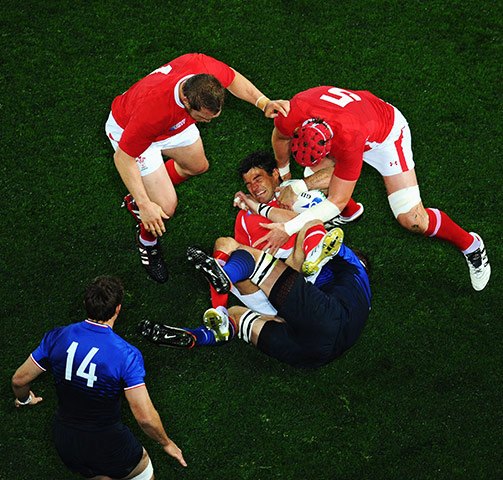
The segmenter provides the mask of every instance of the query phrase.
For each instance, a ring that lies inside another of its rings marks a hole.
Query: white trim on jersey
[[[144,382],[133,386],[128,387],[124,387],[124,391],[126,391],[141,387],[141,386],[145,386],[145,383]]]
[[[31,361],[32,360],[35,364],[38,368],[39,368],[44,372],[47,370],[43,368],[34,358],[32,354],[30,354]]]
[[[174,89],[174,99],[178,106],[185,109],[185,105],[182,102],[179,95],[179,87],[182,82],[191,77],[195,75],[196,74],[189,74],[178,81]]]
[[[104,328],[110,328],[110,326],[102,323],[94,322],[88,319],[86,319],[85,322],[90,324]]]

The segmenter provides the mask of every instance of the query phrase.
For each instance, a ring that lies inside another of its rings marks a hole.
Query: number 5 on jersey
[[[97,347],[92,347],[83,360],[76,371],[76,375],[87,380],[87,386],[91,388],[93,387],[94,383],[98,378],[95,376],[96,364],[90,362],[99,350]],[[67,350],[67,356],[65,374],[65,379],[71,382],[72,378],[73,364],[76,351],[78,346],[78,342],[73,342]],[[85,370],[89,368],[87,372]]]
[[[354,93],[340,88],[333,87],[327,91],[332,95],[327,95],[323,94],[320,98],[322,100],[327,101],[338,106],[342,108],[348,104],[354,101],[361,101],[361,97]]]

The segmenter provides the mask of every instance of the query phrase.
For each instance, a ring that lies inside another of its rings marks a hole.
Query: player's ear
[[[188,99],[183,92],[180,95],[180,99],[187,110],[191,108]]]

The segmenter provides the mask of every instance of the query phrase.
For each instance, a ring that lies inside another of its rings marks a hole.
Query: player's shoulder
[[[126,356],[132,355],[142,357],[141,353],[139,349],[130,343],[118,334],[112,330],[111,333],[111,340],[118,352],[120,352]]]
[[[74,325],[75,324],[71,324],[71,325],[62,326],[58,326],[51,329],[47,331],[44,335],[44,341],[54,343],[68,332],[68,328]]]
[[[201,53],[187,53],[171,61],[170,64],[173,68],[177,67],[181,69],[187,69],[204,70],[208,68],[212,68],[217,65],[218,66],[226,65],[224,63],[208,55]]]

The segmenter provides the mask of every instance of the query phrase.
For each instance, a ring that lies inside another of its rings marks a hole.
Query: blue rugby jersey
[[[362,264],[354,252],[344,244],[342,244],[337,256],[355,266],[357,271],[355,272],[354,276],[359,286],[361,291],[365,296],[370,307],[371,301],[371,294],[368,276]],[[331,281],[333,277],[333,271],[337,269],[337,265],[332,258],[322,269],[315,281],[314,285],[318,287],[323,291],[330,294],[332,287]]]
[[[115,333],[109,326],[86,320],[78,323],[56,328],[47,332],[38,348],[31,355],[32,360],[43,370],[52,369],[59,402],[57,414],[63,422],[86,429],[115,424],[120,421],[121,395],[122,391],[144,385],[145,370],[142,356],[138,349],[127,342]]]

